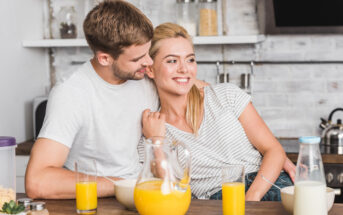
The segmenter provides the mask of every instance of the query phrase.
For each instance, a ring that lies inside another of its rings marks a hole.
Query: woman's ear
[[[101,64],[103,66],[108,66],[112,64],[114,60],[111,56],[111,55],[108,54],[104,52],[98,51],[96,53],[96,57],[100,65]]]
[[[152,66],[148,66],[146,69],[146,74],[150,79],[154,79],[155,75],[154,74],[154,70]]]

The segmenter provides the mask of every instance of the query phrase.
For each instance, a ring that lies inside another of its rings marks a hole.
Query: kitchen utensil
[[[145,160],[144,165],[139,175],[134,192],[134,201],[139,214],[144,215],[185,215],[191,202],[190,179],[190,166],[191,158],[190,151],[181,143],[174,143],[163,137],[152,137],[146,140],[145,147]]]
[[[114,190],[116,199],[119,203],[123,204],[128,210],[135,210],[134,197],[134,188],[136,184],[137,180],[138,179],[128,179],[118,180],[116,181],[106,176],[102,176],[106,179],[112,182],[114,186]]]
[[[289,186],[287,187],[281,188],[281,198],[282,204],[284,208],[289,214],[293,214],[294,200],[294,186]],[[334,202],[335,194],[335,190],[329,187],[326,187],[327,211],[329,211],[332,207]]]
[[[341,119],[337,119],[337,123],[335,124],[332,123],[332,118],[335,112],[336,113],[338,111],[343,111],[343,108],[335,108],[329,115],[328,120],[321,118],[321,121],[320,128],[324,129],[322,133],[322,140],[325,146],[333,146],[342,147],[343,145],[343,126],[342,121]]]

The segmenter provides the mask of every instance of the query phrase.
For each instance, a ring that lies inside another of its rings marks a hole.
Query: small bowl
[[[132,210],[136,210],[134,202],[134,190],[136,183],[137,180],[135,179],[126,179],[122,180],[119,180],[114,182],[114,187],[116,199],[117,199],[119,203],[123,204],[127,209]]]
[[[289,186],[281,189],[281,196],[282,204],[285,209],[288,213],[293,214],[293,203],[294,186]],[[334,189],[333,189],[329,187],[326,188],[327,200],[327,210],[329,211],[333,205],[334,201],[335,195]]]

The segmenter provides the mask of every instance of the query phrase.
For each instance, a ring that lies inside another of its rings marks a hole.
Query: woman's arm
[[[275,182],[278,177],[286,159],[286,155],[281,145],[273,135],[267,126],[257,112],[254,107],[250,102],[240,116],[239,119],[249,140],[253,145],[263,156],[263,160],[257,175],[255,179],[246,194],[246,200],[251,201],[260,201],[261,199],[270,188],[272,186],[262,179],[261,174],[272,182]]]

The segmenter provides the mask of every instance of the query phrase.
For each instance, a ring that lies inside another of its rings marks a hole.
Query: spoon
[[[271,182],[261,174],[262,177],[265,181],[273,186],[274,186],[280,190],[281,190],[281,188],[275,184]]]

